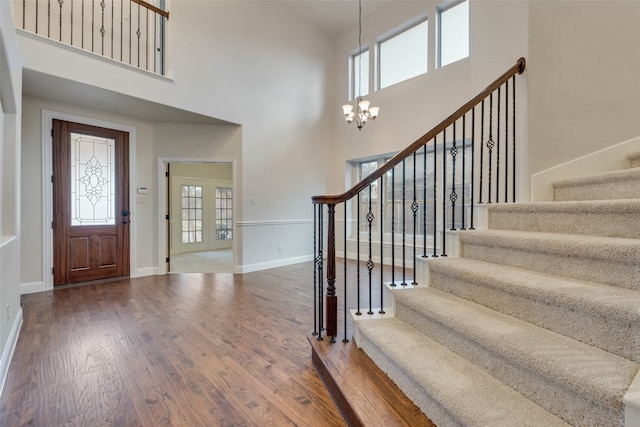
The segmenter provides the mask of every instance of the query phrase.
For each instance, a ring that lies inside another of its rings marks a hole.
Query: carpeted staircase
[[[391,291],[395,303],[395,317],[377,318],[355,317],[354,337],[358,346],[439,426],[547,426],[564,425],[589,426],[625,426],[625,405],[622,399],[638,373],[640,358],[640,157],[640,153],[629,156],[631,169],[590,177],[554,183],[554,202],[493,205],[488,207],[488,229],[459,232],[459,257],[428,259],[427,280],[417,281],[424,284]],[[632,425],[627,413],[626,426]]]

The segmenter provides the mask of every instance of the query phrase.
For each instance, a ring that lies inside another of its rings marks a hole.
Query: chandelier
[[[361,130],[368,120],[374,120],[378,117],[379,111],[379,107],[374,106],[370,106],[370,102],[364,99],[361,94],[362,80],[362,69],[361,65],[362,59],[362,45],[361,41],[362,29],[362,0],[359,0],[359,10],[358,57],[358,75],[359,73],[358,95],[354,101],[354,105],[350,104],[346,104],[342,106],[345,119],[348,124],[355,122],[358,129]]]

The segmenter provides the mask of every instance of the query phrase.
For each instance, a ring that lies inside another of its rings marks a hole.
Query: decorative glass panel
[[[216,240],[231,240],[232,238],[233,221],[232,216],[232,205],[233,197],[231,188],[216,187]]]
[[[202,186],[198,185],[182,185],[181,193],[182,195],[182,243],[197,243],[202,242],[202,200]]]
[[[101,225],[115,225],[115,186],[116,182],[115,167],[115,139],[105,138],[75,133],[71,133],[71,156],[70,160],[71,168],[71,226]]]

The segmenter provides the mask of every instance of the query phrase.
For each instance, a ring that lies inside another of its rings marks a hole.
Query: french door
[[[129,227],[129,186],[128,133],[121,131],[53,119],[53,225],[53,267],[54,285],[60,285],[129,275],[130,266]]]

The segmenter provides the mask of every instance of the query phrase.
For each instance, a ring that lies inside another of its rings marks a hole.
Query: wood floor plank
[[[22,296],[24,321],[0,403],[0,426],[10,426],[250,426],[255,425],[344,426],[344,421],[312,367],[306,337],[312,327],[312,295],[308,286],[312,265],[308,263],[242,275],[222,274],[175,274],[105,282]]]

